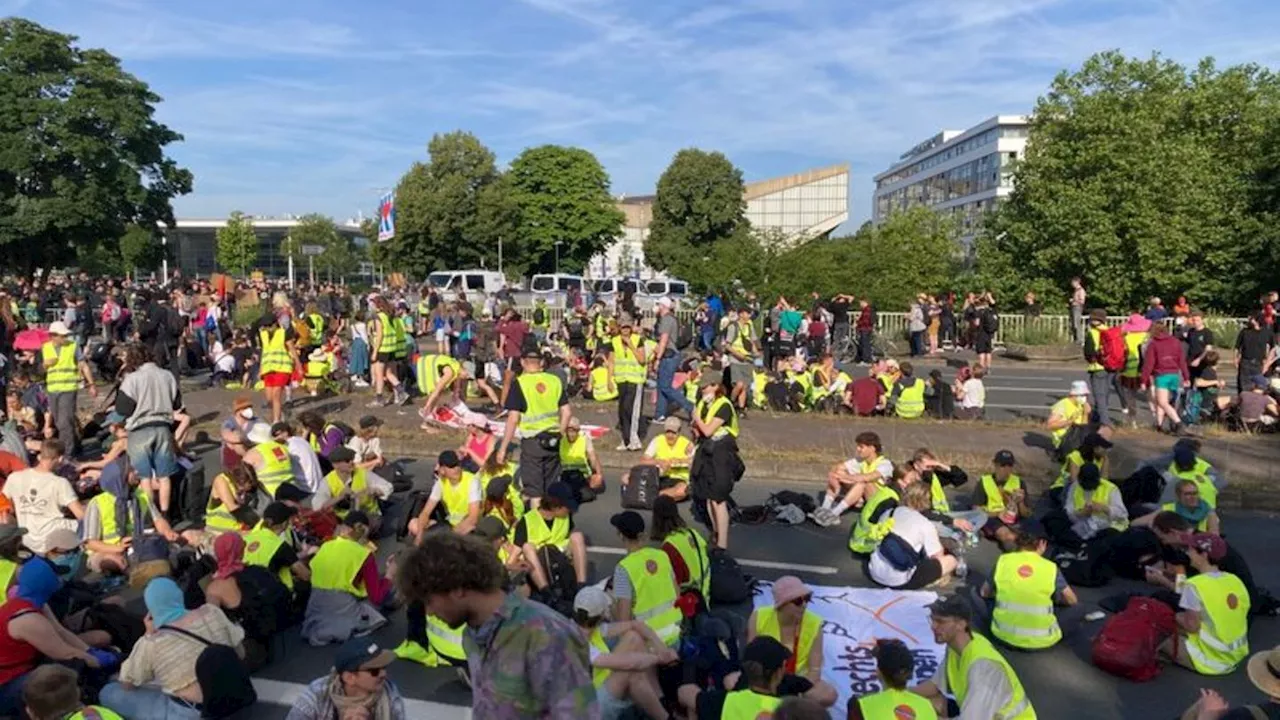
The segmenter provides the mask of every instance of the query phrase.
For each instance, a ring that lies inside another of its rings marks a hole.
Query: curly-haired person
[[[492,546],[478,538],[450,533],[428,533],[419,546],[408,551],[399,559],[396,580],[400,594],[407,600],[424,602],[427,612],[451,627],[466,623],[463,642],[469,666],[475,716],[495,720],[517,720],[527,718],[598,720],[600,716],[589,661],[589,648],[585,638],[570,621],[544,605],[505,591],[507,573]]]

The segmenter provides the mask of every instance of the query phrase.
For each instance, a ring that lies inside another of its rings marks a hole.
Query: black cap
[[[292,507],[281,502],[277,501],[270,504],[263,510],[262,517],[264,521],[274,525],[280,524],[288,521],[298,512],[296,508]]]
[[[629,539],[637,539],[645,532],[645,522],[643,517],[639,513],[629,510],[615,514],[610,519],[611,525],[615,528],[625,537]]]
[[[379,418],[372,415],[366,415],[359,420],[359,425],[360,429],[366,429],[381,426],[384,422]]]
[[[328,458],[331,463],[338,463],[353,462],[357,456],[352,449],[344,446],[337,447],[329,454]]]
[[[274,423],[269,430],[273,436],[277,434],[292,434],[292,424],[283,421]]]
[[[438,455],[437,464],[442,467],[451,468],[456,468],[460,466],[460,460],[455,450],[445,450]]]
[[[290,482],[285,482],[280,485],[275,492],[274,500],[284,502],[302,502],[311,497],[312,493],[308,492],[302,488]]]
[[[1081,444],[1097,448],[1105,449],[1109,449],[1113,447],[1113,443],[1099,433],[1095,432],[1086,436]]]
[[[530,337],[522,344],[521,355],[522,358],[542,358],[542,353],[536,340]]]
[[[877,641],[874,653],[877,660],[877,665],[881,672],[890,677],[909,675],[914,668],[915,662],[910,650],[900,639],[882,639]]]
[[[486,497],[492,500],[500,500],[505,497],[513,481],[511,475],[502,475],[491,478],[486,488]]]
[[[995,455],[993,459],[993,463],[998,466],[1010,467],[1016,465],[1016,459],[1012,452],[1008,450],[1000,450]]]
[[[931,616],[957,618],[971,621],[972,615],[972,608],[959,594],[942,597],[929,606]]]
[[[355,510],[348,513],[342,521],[342,524],[351,527],[358,525],[370,526],[371,522],[368,514],[363,511]]]
[[[1101,481],[1101,475],[1099,467],[1095,464],[1091,462],[1087,462],[1081,465],[1077,474],[1077,480],[1083,485],[1091,485],[1095,486]]]
[[[384,668],[396,660],[396,655],[392,652],[381,648],[378,644],[367,637],[362,637],[349,640],[340,647],[335,656],[334,669],[339,672],[353,672],[380,668]]]
[[[792,653],[788,648],[776,639],[770,636],[760,635],[746,645],[741,654],[741,663],[754,663],[760,665],[769,676],[785,666]]]
[[[500,519],[492,515],[489,515],[482,518],[478,521],[471,534],[490,541],[506,536],[506,527]]]
[[[568,508],[571,512],[575,512],[578,508],[579,504],[574,495],[572,488],[568,484],[558,481],[552,483],[546,488],[545,495],[546,497],[555,499]]]

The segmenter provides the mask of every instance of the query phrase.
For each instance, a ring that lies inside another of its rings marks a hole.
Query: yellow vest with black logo
[[[695,407],[695,411],[704,424],[715,417],[722,407],[728,407],[731,411],[731,418],[729,422],[723,423],[713,436],[716,440],[726,435],[736,438],[739,433],[738,418],[736,410],[728,399],[723,397],[718,397],[709,404],[705,399],[699,401]]]
[[[46,342],[41,347],[42,361],[57,360],[54,364],[46,370],[46,392],[53,393],[74,392],[78,390],[79,382],[79,373],[78,364],[75,357],[76,347],[75,342],[68,342],[56,347],[52,342]]]
[[[562,438],[559,444],[559,454],[562,470],[577,470],[588,476],[591,472],[587,450],[588,436],[579,430],[577,439],[571,442],[566,438]]]
[[[887,689],[880,692],[861,697],[857,700],[863,718],[870,720],[876,719],[893,720],[937,720],[937,714],[931,702],[923,697],[908,690]]]
[[[597,689],[602,688],[613,672],[606,668],[595,667],[598,658],[611,652],[598,627],[592,629],[589,638],[589,657],[592,668],[592,682]]]
[[[796,665],[794,674],[805,677],[810,669],[808,664],[811,651],[815,642],[821,642],[822,618],[812,611],[805,609],[799,630],[798,643],[794,644]],[[794,646],[783,642],[777,609],[773,607],[761,607],[756,609],[756,619],[755,632],[756,636],[768,636],[790,647]]]
[[[7,590],[12,585],[20,566],[18,563],[6,559],[0,558],[0,596],[7,597]]]
[[[1200,520],[1194,525],[1194,529],[1198,532],[1208,532],[1208,513]],[[1161,506],[1161,511],[1169,512],[1177,514],[1177,503],[1166,503]],[[1202,498],[1200,502],[1205,502]]]
[[[1103,479],[1095,490],[1088,493],[1077,483],[1073,483],[1073,489],[1071,495],[1072,506],[1078,513],[1083,510],[1086,503],[1091,502],[1107,505],[1113,493],[1119,493],[1119,488],[1108,480]],[[1111,527],[1122,532],[1130,526],[1127,518],[1112,520]]]
[[[399,322],[393,320],[385,312],[378,312],[378,320],[381,331],[381,337],[377,351],[382,359],[392,358],[403,348],[403,329]]]
[[[239,531],[242,525],[220,501],[215,493],[211,491],[206,506],[204,519],[206,528],[210,528],[222,531]],[[223,473],[216,477],[213,483],[216,485],[218,477],[222,478],[234,495],[235,491],[235,485],[227,474]]]
[[[563,393],[563,387],[558,376],[545,372],[520,374],[516,379],[525,400],[526,408],[521,415],[518,429],[522,438],[529,438],[542,433],[558,430],[559,422],[560,399]]]
[[[950,509],[949,502],[940,481],[935,473],[932,474],[930,492],[932,509],[936,512],[946,514],[950,513]]]
[[[667,442],[665,433],[655,440],[655,459],[659,461],[673,461],[670,469],[664,472],[663,476],[676,480],[687,482],[690,478],[690,451],[692,443],[688,438],[682,435],[678,435],[674,446]]]
[[[268,568],[272,559],[280,548],[286,542],[279,535],[261,525],[244,535],[245,547],[242,561],[247,565]],[[280,570],[278,575],[282,583],[291,590],[294,586],[292,571],[288,566]]]
[[[462,664],[466,662],[467,658],[463,643],[463,632],[466,626],[465,621],[456,627],[452,628],[435,616],[428,614],[427,618],[426,631],[431,647],[438,655],[447,659],[456,664]]]
[[[556,517],[549,526],[538,510],[534,509],[526,513],[524,517],[525,521],[527,541],[536,548],[541,548],[547,546],[555,546],[563,552],[567,549],[569,543],[570,525],[569,517]]]
[[[876,490],[864,504],[857,521],[854,525],[849,540],[849,550],[855,553],[868,554],[874,552],[880,541],[892,530],[893,523],[890,512],[881,514],[879,521],[875,522],[871,519],[879,506],[890,500],[900,501],[899,493],[894,489],[882,484],[877,483]]]
[[[104,707],[93,705],[95,706],[88,706],[67,716],[62,720],[125,720],[122,716],[111,710]]]
[[[925,406],[925,393],[926,385],[922,379],[915,378],[911,384],[903,386],[897,398],[895,406],[895,412],[897,416],[906,419],[914,419],[923,415]]]
[[[262,467],[257,469],[257,478],[270,497],[274,498],[276,491],[283,483],[293,481],[292,461],[286,446],[275,441],[268,441],[254,446],[264,461]]]
[[[1124,334],[1124,340],[1126,348],[1126,358],[1125,365],[1121,373],[1123,377],[1132,378],[1139,378],[1140,372],[1141,348],[1148,338],[1148,334],[1144,332],[1129,332]]]
[[[982,477],[981,482],[987,502],[979,508],[990,514],[999,514],[1005,510],[1004,493],[1010,493],[1022,489],[1021,477],[1016,474],[1010,474],[1002,486],[997,482],[992,474],[987,474]]]
[[[530,323],[533,328],[540,329],[546,329],[550,327],[551,315],[550,310],[545,303],[535,304],[534,310],[530,314]],[[539,309],[541,312],[541,320],[537,320]]]
[[[1088,334],[1097,357],[1100,357],[1102,349],[1101,344],[1101,328],[1089,327]],[[1088,363],[1087,368],[1088,372],[1104,371],[1104,367],[1100,363],[1095,360]]]
[[[270,373],[286,373],[291,374],[293,370],[293,364],[288,352],[286,340],[286,332],[284,328],[276,327],[272,329],[264,328],[260,330],[261,354],[259,372],[264,375]]]
[[[116,498],[108,492],[101,492],[88,502],[98,507],[101,524],[101,542],[113,545],[118,545],[123,537],[121,524],[116,512]],[[150,507],[148,495],[140,488],[135,488],[133,495],[140,507],[140,516],[144,523],[148,516]]]
[[[437,354],[420,355],[416,365],[417,375],[417,385],[420,393],[425,396],[435,391],[442,378],[443,371],[446,367],[452,371],[454,380],[460,377],[462,372],[461,364],[456,360],[448,356]]]
[[[678,595],[669,558],[663,551],[650,547],[645,547],[625,555],[619,562],[631,581],[633,588],[632,615],[634,619],[645,623],[667,646],[674,646],[679,639],[683,615],[675,605]]]
[[[1219,572],[1214,574],[1203,574],[1188,578],[1186,582],[1194,589],[1202,604],[1200,629],[1194,634],[1188,634],[1185,639],[1186,651],[1197,671],[1206,675],[1225,675],[1234,671],[1249,654],[1248,633],[1248,613],[1250,609],[1250,600],[1246,587],[1238,577],[1230,573]]]
[[[677,551],[689,572],[689,580],[679,589],[684,590],[697,590],[709,606],[710,602],[710,583],[709,558],[707,540],[696,529],[687,527],[674,530],[664,539],[664,543],[669,544]]]
[[[603,366],[592,368],[590,376],[593,400],[597,402],[606,402],[618,399],[619,394],[616,387],[610,390],[608,376],[608,369]]]
[[[1207,461],[1197,457],[1195,463],[1190,470],[1179,470],[1176,463],[1171,463],[1167,471],[1178,480],[1188,480],[1196,484],[1201,499],[1214,508],[1218,507],[1217,500],[1218,491],[1209,476],[1212,466]]]
[[[1019,551],[1002,555],[998,558],[993,577],[996,593],[991,629],[993,635],[1011,646],[1028,650],[1037,650],[1051,647],[1061,640],[1062,632],[1055,614],[1053,601],[1058,571],[1056,564],[1031,551]]]
[[[748,689],[729,692],[725,697],[724,703],[721,714],[721,720],[758,720],[770,718],[782,701],[781,697],[761,694]]]
[[[740,363],[750,362],[753,355],[753,348],[747,348],[747,342],[751,339],[753,331],[753,325],[749,322],[744,323],[739,321],[733,324],[736,330],[734,340],[731,345],[740,355],[736,354],[732,356],[732,361]]]
[[[441,502],[444,506],[448,522],[452,526],[456,526],[466,519],[469,514],[471,502],[470,500],[472,487],[479,482],[475,475],[463,470],[457,484],[439,477],[435,482],[440,483],[441,491]]]
[[[355,579],[372,551],[367,546],[344,537],[335,537],[323,543],[310,563],[312,588],[316,590],[328,590],[348,593],[358,598],[368,597],[365,587],[355,585]]]
[[[612,339],[611,343],[612,351],[614,380],[616,384],[626,383],[637,384],[644,383],[645,373],[644,367],[637,358],[637,351],[641,344],[638,337],[633,333],[629,342],[620,336]]]
[[[948,647],[946,651],[945,663],[946,683],[962,710],[967,696],[968,671],[971,665],[978,660],[991,661],[998,665],[1004,673],[1011,688],[1011,698],[999,712],[998,717],[1004,720],[1036,720],[1036,715],[1017,676],[1009,664],[999,653],[987,638],[975,633],[961,654]]]
[[[368,494],[362,498],[355,507],[345,510],[335,507],[334,512],[340,518],[345,518],[350,509],[356,509],[369,514],[377,514],[381,511],[376,498],[373,494]],[[348,485],[335,470],[326,475],[324,479],[331,498],[337,498]],[[367,490],[368,484],[367,477],[368,469],[356,467],[353,471],[349,486],[353,494]]]

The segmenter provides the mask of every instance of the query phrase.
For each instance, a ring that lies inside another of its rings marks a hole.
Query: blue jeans
[[[672,387],[673,380],[680,363],[680,355],[676,352],[668,352],[667,356],[660,360],[658,367],[658,395],[656,403],[656,416],[661,417],[667,416],[669,403],[691,414],[693,410],[693,405],[680,390]]]
[[[103,688],[100,694],[101,704],[132,720],[200,720],[201,712],[180,700],[174,698],[153,687],[142,687],[130,690],[117,682],[112,682]]]

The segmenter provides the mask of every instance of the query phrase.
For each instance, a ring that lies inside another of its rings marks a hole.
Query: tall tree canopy
[[[225,226],[217,230],[215,240],[215,259],[220,268],[243,276],[247,275],[252,267],[256,264],[259,250],[259,243],[251,218],[239,211],[234,211],[229,217]]]
[[[745,216],[746,206],[742,173],[722,153],[691,149],[685,149],[678,152],[660,178],[658,184],[649,236],[644,246],[646,261],[653,268],[683,277],[696,272],[714,242],[733,236],[746,222]]]
[[[192,175],[165,155],[165,148],[183,137],[152,118],[158,98],[145,83],[123,70],[118,59],[103,50],[77,48],[74,36],[53,32],[25,19],[0,19],[0,168],[0,246],[10,246],[1,263],[26,273],[36,268],[74,263],[79,254],[93,252],[101,243],[122,237],[130,223],[145,227],[173,223],[172,199],[191,191]]]

